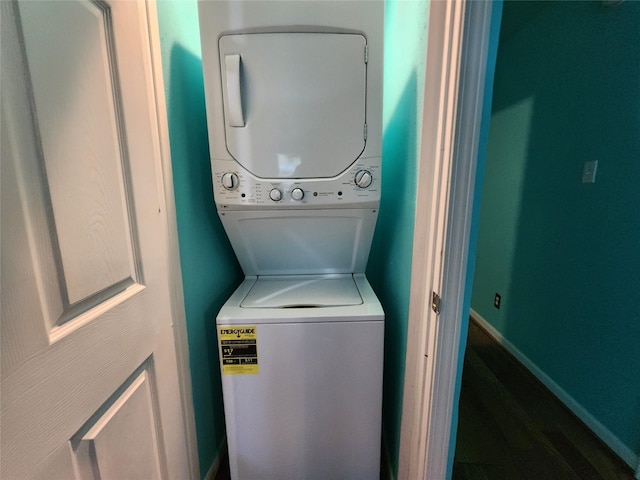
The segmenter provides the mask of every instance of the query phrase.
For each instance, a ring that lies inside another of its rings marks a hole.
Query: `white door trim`
[[[161,56],[160,38],[156,0],[147,0],[146,4],[153,86],[156,112],[159,155],[162,163],[162,184],[158,190],[164,194],[164,219],[168,250],[168,265],[169,279],[172,296],[170,300],[172,312],[176,356],[183,409],[183,415],[186,434],[190,473],[190,479],[200,479],[195,419],[189,361],[189,351],[179,251],[171,159],[164,83]]]
[[[428,38],[424,113],[418,184],[404,394],[398,479],[446,479],[458,364],[459,347],[465,290],[478,146],[491,18],[491,2],[452,2],[431,3]],[[441,313],[436,316],[431,309],[431,291],[439,293],[442,298]]]
[[[402,480],[425,478],[427,470],[427,444],[431,419],[429,413],[433,387],[432,383],[436,346],[435,340],[438,327],[437,315],[431,309],[431,291],[443,294],[441,289],[443,252],[446,222],[449,176],[452,159],[457,96],[458,71],[463,29],[464,3],[457,0],[450,2],[432,2],[430,6],[428,30],[424,102],[413,247],[412,271],[400,446],[398,478]]]

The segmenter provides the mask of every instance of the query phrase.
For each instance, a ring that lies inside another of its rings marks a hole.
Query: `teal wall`
[[[211,191],[197,8],[195,0],[159,0],[158,5],[164,78],[166,92],[184,289],[201,475],[206,474],[224,442],[224,426],[214,324],[215,314],[242,277],[216,214]],[[367,272],[373,286],[382,301],[387,317],[384,406],[385,447],[394,477],[397,471],[410,279],[413,229],[416,189],[415,185],[424,82],[425,45],[428,16],[428,1],[387,1],[385,8],[385,65],[383,175],[383,195],[379,218]]]
[[[614,8],[604,8],[600,2],[547,2],[533,6],[527,2],[505,2],[503,34],[499,48],[480,223],[472,307],[498,331],[611,432],[635,455],[640,455],[640,188],[640,2],[624,2]],[[580,183],[584,161],[599,160],[595,185]],[[502,309],[493,308],[494,292],[502,293]]]
[[[428,18],[428,3],[424,1],[387,1],[385,12],[385,42],[382,198],[378,221],[367,270],[367,275],[383,306],[386,316],[384,391],[383,410],[383,454],[387,457],[392,476],[397,475],[409,301],[413,233],[416,197],[416,177],[421,125],[424,79],[426,37]]]
[[[159,1],[157,5],[159,18],[163,69],[168,115],[180,252],[185,303],[192,384],[201,478],[205,476],[223,445],[225,436],[221,389],[215,331],[215,317],[220,307],[241,279],[242,274],[216,214],[213,199],[208,147],[197,10],[196,1]]]

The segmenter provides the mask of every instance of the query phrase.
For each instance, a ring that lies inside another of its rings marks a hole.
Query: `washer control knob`
[[[365,188],[369,187],[372,183],[372,175],[370,171],[366,170],[359,170],[355,175],[355,184],[361,188]]]
[[[280,201],[282,198],[282,193],[279,189],[275,188],[274,188],[270,190],[269,195],[270,199],[276,202]]]
[[[222,184],[225,189],[231,191],[237,188],[239,184],[239,180],[237,174],[230,172],[226,172],[222,174],[221,180]]]
[[[291,198],[294,200],[298,201],[303,199],[304,195],[304,191],[300,188],[294,188],[291,192]]]

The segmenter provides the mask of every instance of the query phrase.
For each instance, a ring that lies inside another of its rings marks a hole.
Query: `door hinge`
[[[368,62],[368,45],[365,45],[364,50],[364,63],[367,64]]]
[[[363,129],[363,134],[364,140],[367,140],[367,125],[365,122]]]
[[[441,303],[441,299],[440,297],[436,292],[432,292],[432,310],[437,314],[441,313],[440,312]]]

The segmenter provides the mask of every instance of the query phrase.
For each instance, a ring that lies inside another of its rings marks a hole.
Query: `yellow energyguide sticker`
[[[257,350],[257,330],[256,326],[223,326],[218,329],[222,366],[222,374],[230,375],[258,374],[259,370]]]

